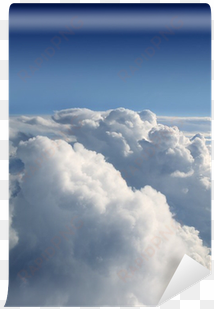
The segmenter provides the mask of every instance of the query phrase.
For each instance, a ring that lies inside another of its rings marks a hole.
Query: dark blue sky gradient
[[[135,110],[149,109],[159,115],[188,116],[210,116],[211,102],[211,18],[209,5],[202,4],[88,4],[13,4],[10,9],[10,39],[9,43],[10,71],[10,114],[44,114],[51,113],[55,110],[74,107],[84,107],[96,110],[103,110],[119,107],[129,108]]]

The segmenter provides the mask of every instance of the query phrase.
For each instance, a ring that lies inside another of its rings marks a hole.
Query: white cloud
[[[199,135],[191,140],[175,127],[157,124],[155,115],[149,111],[138,113],[128,110],[120,109],[103,112],[95,112],[84,109],[72,109],[59,112],[44,121],[39,118],[33,119],[14,119],[11,125],[13,133],[11,140],[16,148],[18,137],[25,137],[18,143],[17,152],[12,152],[13,167],[12,172],[14,179],[11,188],[11,204],[13,208],[13,220],[12,227],[19,237],[10,253],[10,285],[7,306],[33,306],[130,306],[147,304],[155,305],[172,276],[183,255],[187,254],[206,267],[210,267],[210,251],[203,243],[209,243],[210,203],[210,158],[203,136]],[[30,268],[38,258],[44,260],[40,268],[24,284],[17,274],[23,268],[30,274]],[[78,217],[84,225],[69,236],[66,226],[73,217]],[[56,251],[53,257],[45,262],[44,251],[51,246]],[[29,133],[37,137],[26,140]],[[60,241],[58,249],[53,239]],[[176,220],[181,220],[185,224],[180,226]],[[38,136],[38,132],[44,132],[43,136]]]
[[[211,136],[211,117],[178,117],[162,116],[158,116],[157,119],[158,123],[160,123],[171,127],[172,126],[177,126],[180,130],[184,132],[186,136],[191,137],[195,135],[200,132],[201,133],[205,136],[207,142]]]
[[[181,122],[184,129],[194,128],[194,130],[198,129],[198,133],[210,131],[210,118],[192,118],[162,117],[164,121],[173,126],[162,125],[156,122],[156,116],[149,111],[136,112],[121,108],[116,110],[112,110],[105,112],[94,112],[84,109],[73,109],[56,112],[53,118],[60,124],[68,124],[72,129],[72,135],[88,149],[101,153],[107,158],[108,162],[112,163],[116,169],[120,171],[129,185],[138,189],[148,184],[165,194],[169,202],[172,211],[176,213],[176,218],[188,225],[194,226],[200,231],[200,235],[206,244],[210,245],[210,220],[211,210],[210,203],[211,197],[210,184],[210,151],[202,134],[197,134],[190,138],[181,131],[175,125]],[[175,172],[187,174],[192,173],[192,175],[184,180],[173,176]],[[93,120],[97,124],[92,127],[85,126],[83,121],[88,118]],[[189,214],[187,214],[186,206],[188,204]],[[158,117],[158,122],[162,118]],[[188,190],[188,194],[183,192]],[[194,216],[190,213],[194,211]]]

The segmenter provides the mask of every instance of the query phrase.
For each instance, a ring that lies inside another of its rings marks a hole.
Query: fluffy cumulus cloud
[[[168,126],[176,126],[189,138],[191,138],[198,134],[198,132],[202,133],[205,139],[207,147],[211,155],[211,118],[209,117],[167,117],[159,116],[157,118],[159,122]]]
[[[52,117],[20,117],[11,119],[11,128],[10,189],[11,193],[10,210],[11,214],[10,243],[10,280],[7,306],[121,306],[156,305],[185,253],[209,269],[210,264],[210,156],[204,136],[199,133],[190,138],[181,132],[177,126],[168,126],[157,121],[156,115],[147,110],[139,113],[121,108],[102,112],[96,112],[85,109],[73,109],[56,112]]]

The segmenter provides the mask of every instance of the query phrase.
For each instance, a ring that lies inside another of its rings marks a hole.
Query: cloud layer
[[[20,117],[11,119],[11,177],[10,182],[11,200],[10,204],[11,222],[10,282],[7,306],[117,306],[156,305],[184,254],[187,254],[206,267],[210,268],[210,251],[207,247],[210,243],[210,155],[203,136],[199,134],[190,139],[176,128],[157,123],[156,115],[149,111],[136,112],[122,108],[103,112],[95,112],[85,109],[73,109],[56,112],[53,117]]]
[[[204,130],[204,123],[208,123],[208,118],[201,118],[201,126],[198,118],[194,120],[187,120],[195,130],[198,126],[197,134],[189,138],[173,124],[181,122],[185,130],[189,129],[182,118],[179,122],[175,117],[172,117],[170,126],[160,124],[156,119],[156,115],[147,110],[137,113],[123,108],[103,113],[93,112],[88,110],[76,109],[66,110],[55,113],[53,119],[59,124],[69,125],[72,131],[71,136],[76,136],[77,141],[81,143],[88,149],[101,153],[106,157],[107,161],[113,164],[116,169],[120,171],[127,184],[138,189],[143,187],[149,185],[165,194],[170,205],[171,211],[175,213],[178,220],[186,224],[197,228],[206,244],[210,245],[210,214],[211,216],[210,158],[209,149],[206,144],[204,136],[200,133],[200,129]],[[208,124],[205,126],[208,130]]]

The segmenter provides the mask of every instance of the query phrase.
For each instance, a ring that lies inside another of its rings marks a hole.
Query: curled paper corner
[[[195,284],[211,274],[211,271],[197,262],[193,259],[187,255],[185,254],[182,259],[175,272],[164,292],[157,306],[159,306],[182,292],[191,286]]]

